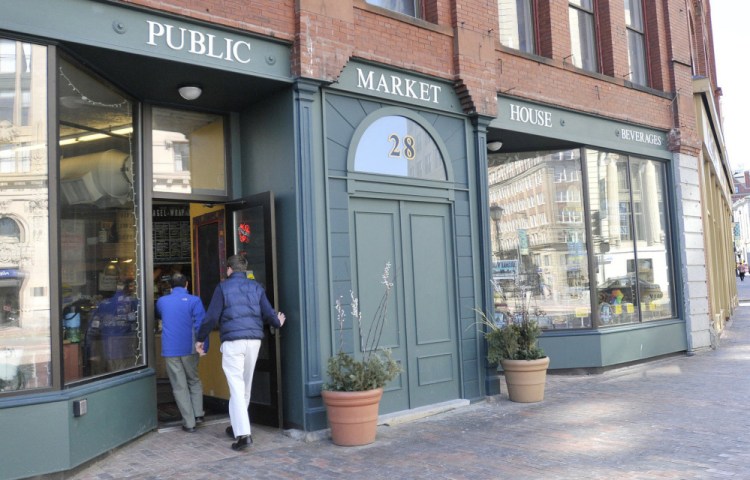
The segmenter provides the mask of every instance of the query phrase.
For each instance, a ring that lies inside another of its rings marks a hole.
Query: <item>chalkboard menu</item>
[[[190,223],[189,207],[177,205],[159,205],[153,207],[153,236],[154,264],[175,263],[189,263],[191,259],[191,246]]]

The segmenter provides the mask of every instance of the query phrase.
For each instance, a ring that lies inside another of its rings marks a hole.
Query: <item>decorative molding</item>
[[[19,134],[18,129],[10,122],[6,120],[2,120],[0,123],[0,144],[5,143],[12,143],[16,138]]]

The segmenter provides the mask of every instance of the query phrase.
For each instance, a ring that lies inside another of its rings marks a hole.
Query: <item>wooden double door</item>
[[[393,357],[402,363],[403,373],[387,389],[381,404],[381,413],[408,409],[460,398],[457,298],[457,286],[451,205],[443,203],[428,203],[394,200],[355,198],[351,202],[350,217],[352,249],[353,292],[359,298],[365,336],[370,321],[383,296],[382,275],[386,261],[391,263],[391,276],[394,284],[388,307],[388,318],[379,345],[392,349]],[[355,341],[359,340],[355,331]]]

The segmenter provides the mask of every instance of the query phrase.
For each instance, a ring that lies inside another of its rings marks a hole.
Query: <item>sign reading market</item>
[[[357,88],[388,94],[399,97],[420,100],[426,102],[439,103],[439,97],[442,87],[433,83],[425,81],[412,79],[405,76],[392,74],[378,73],[372,70],[357,67]]]

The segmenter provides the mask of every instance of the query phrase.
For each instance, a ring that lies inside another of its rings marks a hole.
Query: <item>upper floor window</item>
[[[645,50],[645,38],[642,3],[641,0],[625,0],[625,16],[627,32],[628,46],[628,57],[630,70],[629,75],[629,79],[634,83],[641,85],[647,85],[647,68]]]
[[[511,48],[517,49],[524,52],[531,53],[535,53],[534,15],[533,0],[498,0],[498,8],[500,41],[502,45]]]
[[[569,3],[569,18],[571,41],[571,59],[573,64],[577,67],[594,72],[598,71],[598,65],[595,35],[594,9],[593,0],[571,0]]]
[[[6,217],[2,217],[0,220],[0,241],[12,241],[19,242],[21,237],[20,233],[20,229],[18,225],[12,218]]]
[[[397,12],[406,15],[419,18],[421,10],[420,7],[420,0],[366,0],[367,3],[373,5]]]

